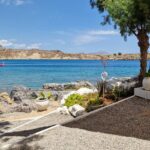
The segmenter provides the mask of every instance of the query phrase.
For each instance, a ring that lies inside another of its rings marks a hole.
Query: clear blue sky
[[[114,30],[112,26],[101,26],[100,23],[102,18],[96,9],[92,10],[89,3],[89,0],[0,0],[0,44],[6,47],[21,48],[33,48],[46,49],[50,50],[53,49],[57,49],[62,50],[66,52],[72,52],[76,53],[80,52],[89,53],[101,51],[105,51],[111,53],[119,52],[126,53],[138,53],[139,49],[137,45],[137,40],[133,37],[128,38],[127,42],[124,41],[123,37],[121,37],[118,31]]]

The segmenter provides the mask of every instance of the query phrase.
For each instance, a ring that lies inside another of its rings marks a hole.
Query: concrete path
[[[19,141],[23,140],[25,138],[29,137],[29,136],[46,129],[54,126],[63,122],[67,121],[74,118],[69,115],[61,115],[60,113],[56,112],[50,114],[45,116],[38,119],[25,122],[24,123],[19,125],[14,128],[11,128],[9,132],[6,132],[6,131],[2,134],[0,136],[0,147],[2,148],[8,145],[10,145]]]

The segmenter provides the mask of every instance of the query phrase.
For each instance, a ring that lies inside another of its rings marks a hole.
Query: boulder
[[[30,90],[30,89],[23,86],[18,86],[14,87],[12,91],[10,92],[10,96],[13,100],[14,98],[15,97],[19,97],[21,99],[27,98],[28,94],[28,93]]]
[[[19,104],[15,104],[11,109],[11,112],[24,112],[29,113],[34,110],[37,110],[37,106],[36,105],[33,101],[25,99],[24,100],[23,102]]]
[[[85,113],[85,108],[84,108],[81,106],[77,104],[74,105],[70,107],[69,106],[69,111],[72,116],[77,117],[81,115],[83,115],[84,111]]]
[[[65,106],[57,108],[57,111],[62,114],[67,115],[69,115],[70,114],[68,110],[67,106]]]

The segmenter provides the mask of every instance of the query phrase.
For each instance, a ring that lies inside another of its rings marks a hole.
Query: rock
[[[47,83],[43,85],[43,89],[48,89],[52,90],[61,91],[63,90],[63,84],[49,83]]]
[[[84,111],[85,113],[85,108],[84,108],[81,106],[77,104],[74,105],[70,107],[69,108],[69,112],[70,112],[72,116],[77,117],[81,115],[83,115]]]
[[[121,87],[123,89],[128,90],[133,87],[136,87],[136,85],[138,82],[137,78],[133,77],[135,78],[127,77],[123,77],[125,78],[112,78],[108,80],[106,86],[106,90],[111,90],[115,87]]]
[[[30,93],[32,94],[30,94],[32,98],[36,99],[37,97],[38,99],[39,93],[40,92],[34,91],[32,92]]]
[[[96,89],[82,88],[81,88],[74,93],[76,93],[81,95],[93,93],[96,93],[98,91]]]
[[[0,93],[0,100],[3,101],[7,102],[8,104],[12,104],[13,102],[9,96],[10,95],[6,92],[2,92],[4,93]]]
[[[18,96],[14,96],[14,102],[17,103],[21,103],[22,101],[22,99]]]
[[[15,96],[16,97],[20,97],[20,99],[23,99],[27,97],[28,95],[28,91],[29,93],[30,89],[23,86],[18,86],[14,87],[10,94],[10,96],[13,100]]]
[[[67,106],[65,106],[57,108],[57,111],[62,114],[67,115],[69,115],[70,114],[68,110]]]
[[[53,91],[58,91],[73,90],[77,90],[81,88],[82,87],[86,87],[92,89],[96,88],[89,82],[87,81],[80,81],[78,82],[74,82],[61,84],[51,83],[47,83],[43,85],[43,89],[49,89]]]
[[[34,110],[37,110],[37,106],[36,105],[33,101],[25,99],[24,100],[23,102],[19,104],[15,104],[11,109],[11,112],[24,112],[29,113]]]

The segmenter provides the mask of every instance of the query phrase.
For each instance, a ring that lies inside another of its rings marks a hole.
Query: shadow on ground
[[[17,137],[21,137],[25,138],[35,133],[39,132],[48,128],[54,126],[54,125],[50,126],[46,126],[38,128],[27,130],[15,131],[7,133],[3,134],[5,135],[0,136],[0,137],[3,143],[4,142],[8,142],[9,140],[13,140],[11,139]]]
[[[38,140],[40,140],[44,137],[42,136],[36,135],[34,136],[29,138],[21,141],[19,143],[15,144],[7,149],[8,150],[43,150],[43,148],[37,144]],[[35,140],[35,144],[30,144],[34,142]]]
[[[150,102],[149,100],[145,100],[137,97],[135,97],[131,99],[118,104],[95,113],[90,115],[87,117],[77,120],[73,120],[75,121],[65,124],[64,125],[64,126],[74,128],[84,129],[89,131],[96,132],[100,132],[109,134],[113,134],[122,136],[133,137],[146,140],[150,140]]]
[[[4,133],[4,130],[8,130],[10,127],[8,127],[12,124],[11,123],[7,121],[3,121],[1,122],[0,123],[0,134]]]

